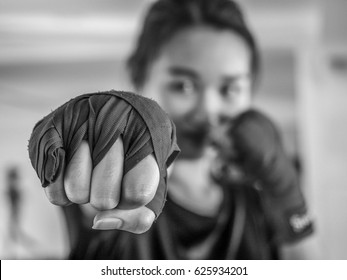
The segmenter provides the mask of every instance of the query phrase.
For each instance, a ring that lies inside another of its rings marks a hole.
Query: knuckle
[[[116,198],[109,196],[92,196],[90,199],[90,204],[95,208],[99,210],[109,210],[113,209],[118,205],[118,201]]]
[[[89,192],[85,191],[86,190],[82,190],[80,191],[76,191],[72,192],[66,191],[66,194],[69,200],[74,203],[78,204],[82,204],[90,202],[89,201]]]
[[[80,204],[85,203],[87,203],[89,199],[89,188],[86,188],[82,183],[71,180],[65,180],[65,183],[64,181],[66,195],[70,201]]]
[[[66,206],[70,204],[70,200],[69,202],[67,199],[65,199],[59,195],[55,195],[55,194],[50,192],[46,192],[46,195],[50,203],[59,206]]]
[[[142,186],[137,186],[136,189],[132,188],[125,189],[123,198],[127,204],[129,204],[134,207],[139,207],[148,204],[153,198],[155,194],[156,189],[157,188],[150,185],[140,185]]]

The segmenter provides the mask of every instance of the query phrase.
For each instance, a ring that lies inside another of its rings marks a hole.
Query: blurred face
[[[218,129],[226,119],[233,117],[248,109],[251,105],[251,75],[250,63],[251,55],[248,47],[242,38],[229,30],[218,30],[204,26],[190,27],[179,32],[163,47],[160,55],[149,70],[147,80],[142,89],[142,94],[157,101],[161,106],[171,117],[176,124],[178,141],[182,151],[181,156],[197,157],[208,140]]]

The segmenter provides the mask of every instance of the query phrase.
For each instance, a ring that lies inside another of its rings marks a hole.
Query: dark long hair
[[[256,80],[259,70],[259,56],[255,40],[246,23],[241,10],[237,3],[231,0],[157,0],[149,9],[145,18],[143,27],[135,47],[127,62],[127,66],[130,73],[130,77],[135,87],[140,89],[144,84],[151,64],[158,56],[163,45],[175,34],[179,31],[190,26],[199,25],[205,25],[222,30],[230,30],[240,35],[245,41],[250,48],[251,56],[251,67],[253,80]]]

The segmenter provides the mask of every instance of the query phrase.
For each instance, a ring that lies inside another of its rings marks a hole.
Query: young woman
[[[159,0],[150,7],[135,48],[128,61],[129,73],[138,94],[154,100],[163,108],[175,125],[178,144],[182,152],[169,171],[167,201],[162,212],[151,204],[156,195],[161,178],[161,167],[156,156],[152,152],[125,172],[128,141],[125,133],[115,141],[101,160],[95,162],[93,147],[85,135],[71,156],[65,169],[65,174],[46,184],[46,194],[52,203],[63,206],[69,226],[72,248],[70,257],[82,259],[277,259],[281,244],[298,240],[312,232],[312,227],[293,167],[285,154],[276,128],[266,116],[252,109],[253,92],[259,69],[259,58],[256,44],[238,5],[231,0]],[[99,211],[92,222],[80,205],[87,203]],[[120,106],[111,108],[115,112],[114,123],[122,117]],[[100,121],[98,129],[103,133],[108,124]],[[66,126],[73,125],[66,122],[68,113],[62,113]],[[31,144],[38,139],[32,136]]]

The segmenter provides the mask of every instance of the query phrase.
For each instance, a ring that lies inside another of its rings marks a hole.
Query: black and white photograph
[[[347,260],[347,0],[148,0],[62,1],[38,0],[15,1],[3,0],[0,6],[0,260],[300,260]],[[248,275],[245,268],[236,275]],[[219,269],[209,271],[215,275]]]

